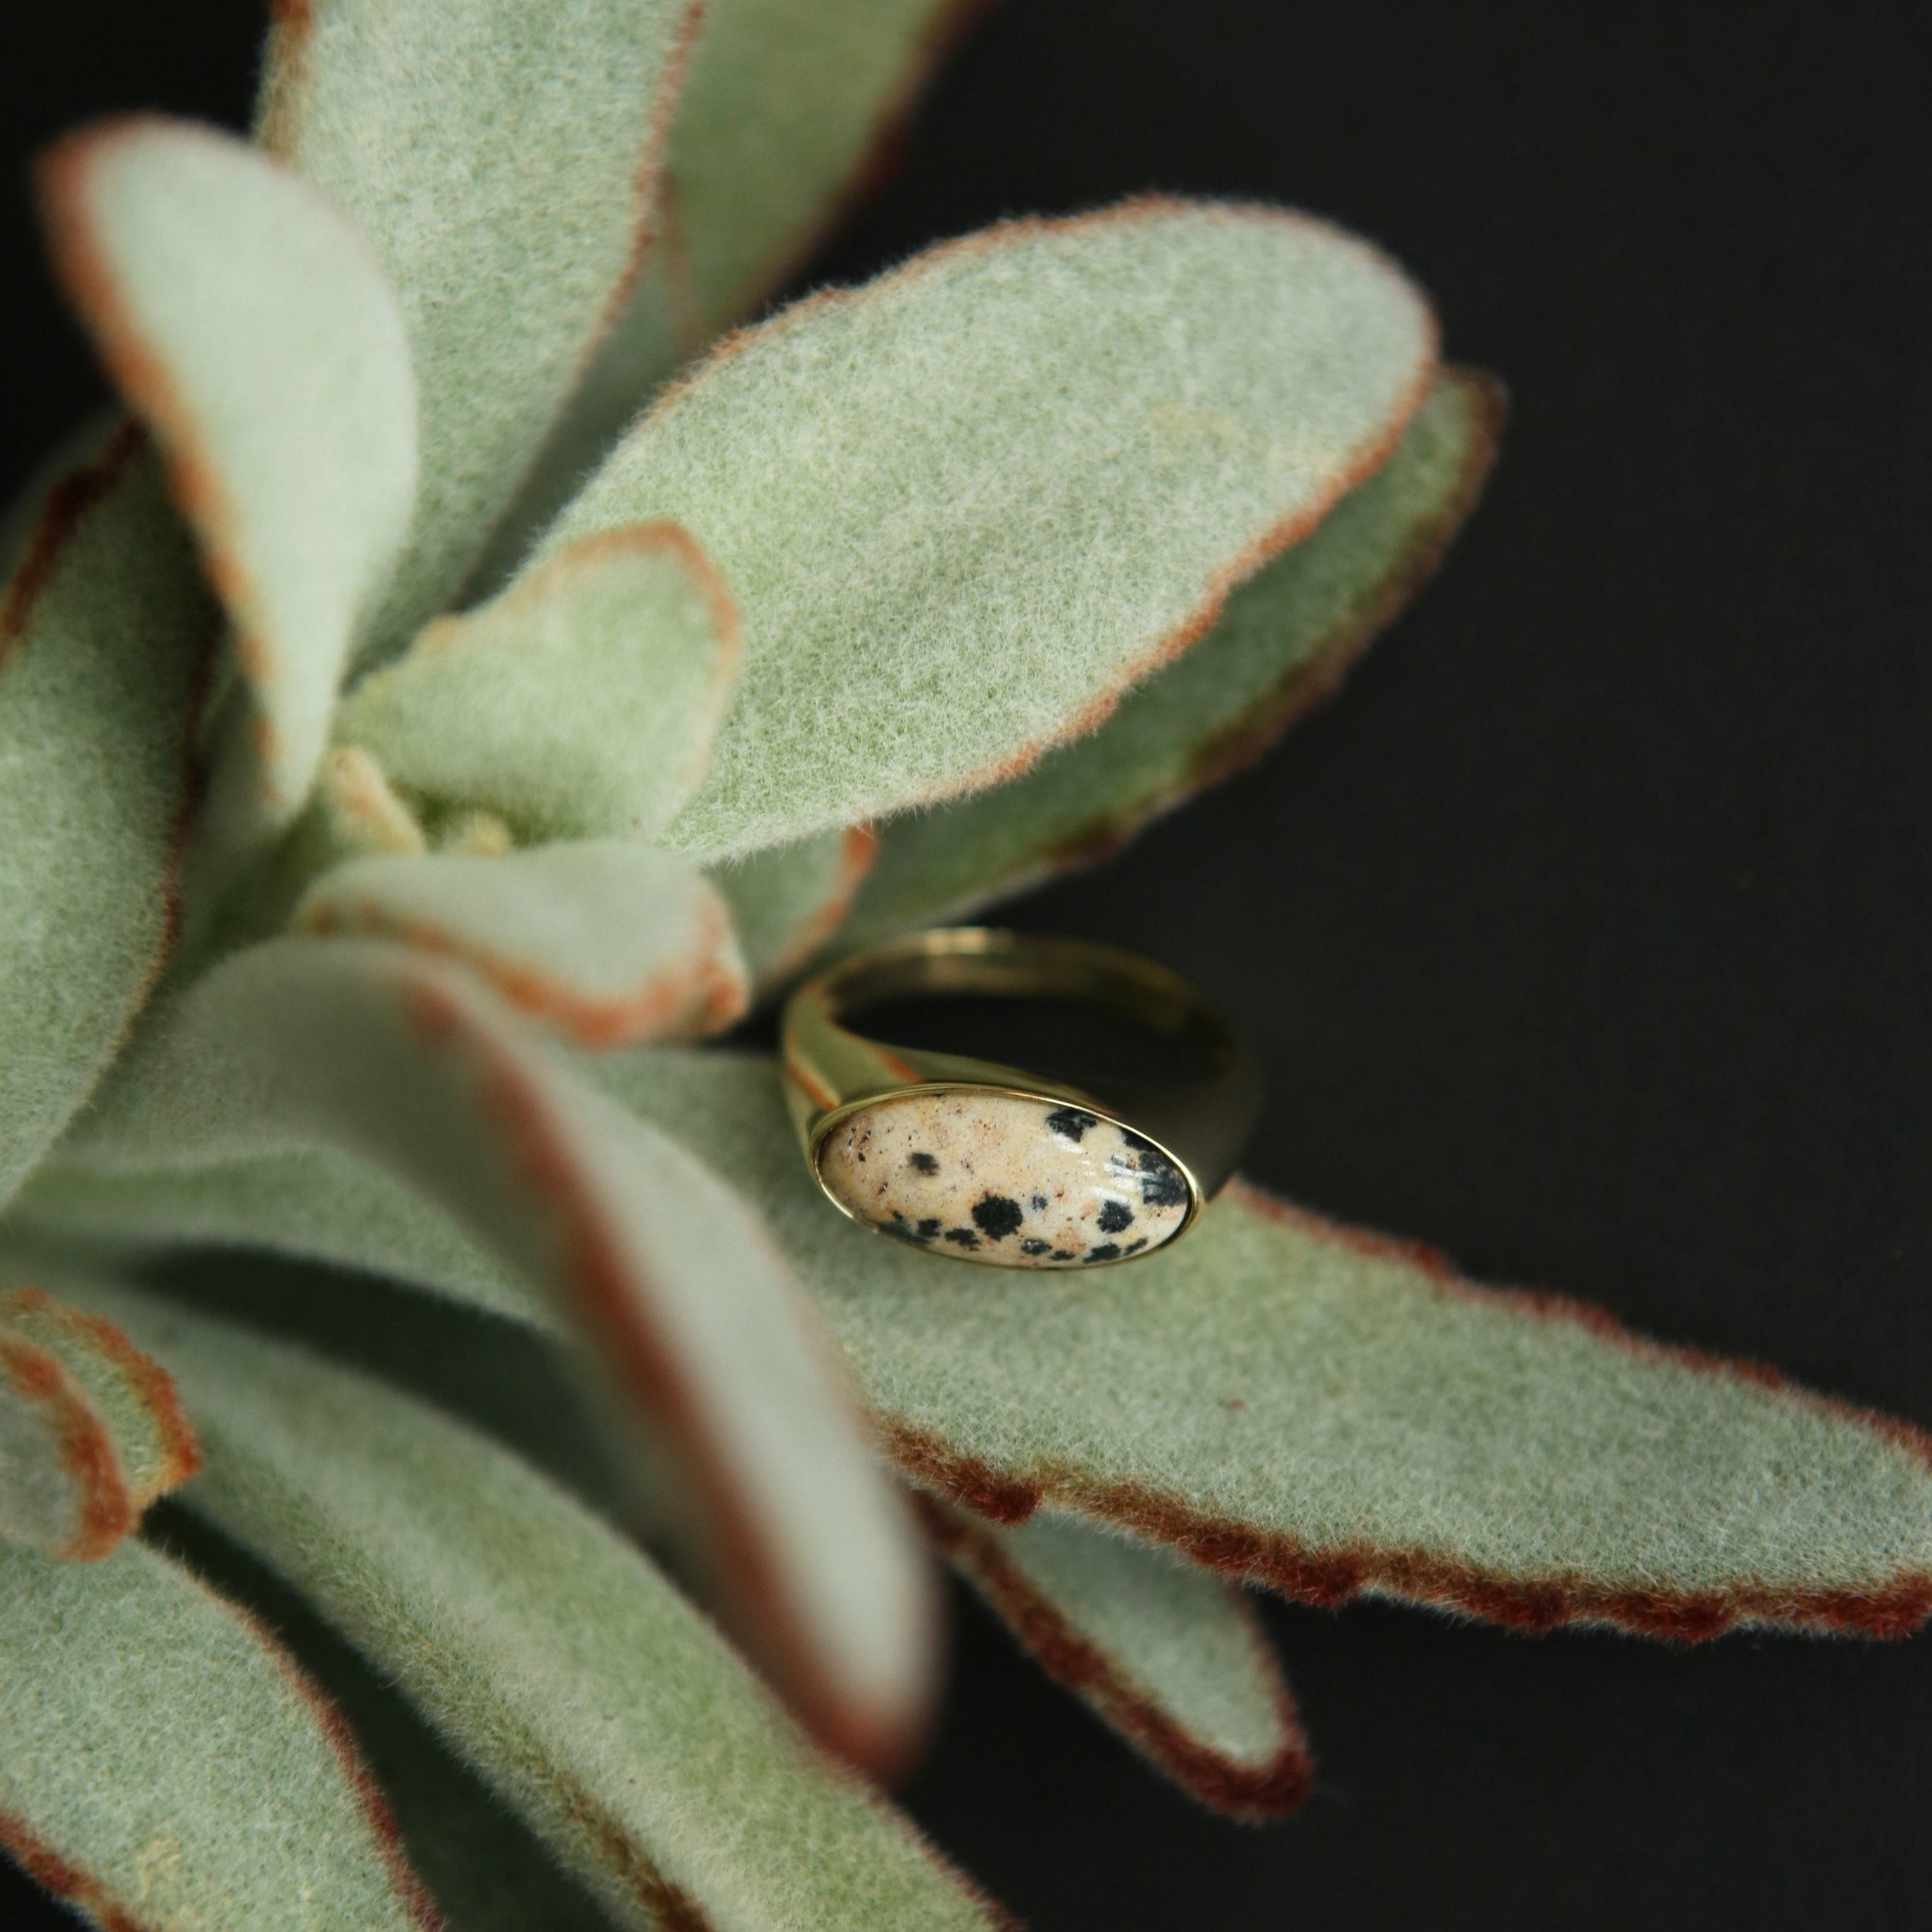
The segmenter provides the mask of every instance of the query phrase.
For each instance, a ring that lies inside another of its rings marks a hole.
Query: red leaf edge
[[[778,256],[744,290],[734,306],[742,314],[770,299],[806,269],[812,257],[833,233],[886,188],[900,171],[910,147],[911,129],[922,98],[937,70],[999,3],[999,0],[951,0],[927,22],[891,95],[883,104],[874,122],[870,143],[848,174],[845,184],[829,196],[824,211],[790,239]],[[682,284],[682,340],[687,356],[704,346],[681,255],[681,236],[670,250],[674,286]]]
[[[678,100],[704,23],[709,0],[687,0],[651,110],[649,128],[640,155],[633,192],[632,244],[628,261],[578,352],[574,375],[580,379],[605,337],[622,314],[651,249],[663,242],[656,196]],[[256,140],[275,158],[289,162],[298,139],[302,98],[319,0],[272,0],[262,61],[262,91],[256,118]],[[574,386],[566,383],[551,415],[560,413]]]
[[[87,514],[106,494],[144,445],[145,434],[133,421],[123,420],[94,455],[77,464],[52,483],[0,602],[0,667],[29,627],[34,608],[54,574],[62,556]]]
[[[86,176],[94,163],[115,147],[157,130],[205,133],[197,124],[150,112],[119,115],[64,136],[36,158],[34,174],[50,260],[71,305],[83,323],[116,386],[148,424],[162,456],[172,497],[192,529],[206,577],[233,622],[232,646],[251,685],[260,689],[274,682],[278,664],[274,646],[244,620],[259,605],[248,570],[233,544],[235,515],[226,483],[201,449],[200,426],[183,400],[172,373],[125,308],[117,280],[100,254],[86,202]],[[257,709],[249,721],[258,753],[266,760],[274,754],[277,734],[266,712]]]
[[[295,929],[320,937],[337,936],[390,940],[458,962],[478,974],[514,1008],[547,1024],[578,1045],[596,1050],[662,1036],[669,1033],[707,1034],[722,1030],[740,1018],[749,1006],[750,989],[742,974],[729,969],[719,956],[730,932],[729,919],[721,903],[704,907],[694,967],[680,963],[650,976],[622,997],[600,999],[533,967],[496,955],[427,920],[401,920],[376,907],[320,906],[301,917]]]
[[[457,1001],[429,979],[412,980],[403,988],[408,1022],[428,1048],[461,1054],[473,1068],[478,1102],[496,1126],[533,1196],[554,1213],[565,1270],[583,1318],[642,1412],[682,1448],[721,1556],[720,1571],[744,1630],[812,1733],[831,1752],[852,1763],[886,1772],[901,1764],[914,1741],[900,1726],[853,1712],[824,1676],[808,1643],[795,1634],[782,1584],[733,1483],[710,1446],[711,1429],[699,1396],[679,1370],[672,1352],[639,1315],[637,1299],[626,1288],[626,1271],[541,1094],[516,1058],[472,1024]]]
[[[32,622],[33,610],[88,515],[148,443],[147,434],[135,422],[124,419],[92,457],[76,464],[52,484],[0,602],[0,675]],[[183,916],[182,888],[184,862],[206,782],[196,748],[196,733],[213,680],[223,632],[218,617],[212,620],[184,714],[182,761],[183,783],[170,834],[162,884],[161,934],[144,976],[130,998],[122,1028],[96,1073],[104,1068],[126,1042],[135,1018],[154,990],[180,934]]]
[[[1183,1498],[1135,1483],[1100,1481],[1068,1465],[1012,1469],[953,1452],[938,1433],[888,1415],[878,1419],[884,1447],[914,1483],[995,1522],[1020,1524],[1045,1502],[1094,1516],[1174,1547],[1208,1568],[1264,1583],[1288,1599],[1332,1609],[1372,1592],[1534,1634],[1570,1625],[1607,1625],[1643,1636],[1686,1643],[1708,1641],[1743,1623],[1877,1639],[1902,1639],[1932,1617],[1932,1574],[1910,1571],[1876,1588],[1778,1589],[1753,1584],[1697,1592],[1610,1587],[1578,1576],[1531,1581],[1425,1551],[1354,1543],[1322,1547],[1202,1512]],[[1423,1270],[1440,1291],[1533,1318],[1570,1323],[1641,1359],[1770,1390],[1838,1420],[1870,1430],[1932,1466],[1932,1435],[1895,1417],[1803,1389],[1766,1365],[1637,1336],[1602,1307],[1544,1292],[1490,1288],[1468,1281],[1437,1250],[1331,1222],[1238,1180],[1228,1193],[1250,1211],[1361,1253]]]
[[[1186,773],[1175,784],[1067,836],[1034,868],[997,887],[1001,896],[1040,880],[1096,865],[1114,857],[1151,823],[1260,761],[1300,720],[1334,696],[1377,636],[1397,618],[1437,572],[1452,541],[1480,500],[1495,462],[1510,410],[1507,388],[1488,372],[1450,364],[1440,374],[1466,387],[1477,401],[1476,424],[1456,490],[1438,514],[1414,532],[1402,555],[1363,613],[1327,638],[1314,655],[1196,748]]]
[[[873,826],[861,825],[847,828],[843,834],[839,867],[828,896],[796,927],[782,948],[766,966],[758,979],[761,989],[778,986],[802,970],[841,926],[878,854],[880,838]]]
[[[729,926],[722,911],[711,914],[701,952],[708,962],[695,974],[675,968],[650,977],[620,999],[597,999],[532,968],[493,955],[424,920],[396,920],[374,906],[323,906],[304,917],[295,929],[322,939],[388,939],[468,967],[518,1010],[550,1025],[582,1047],[620,1047],[638,1040],[658,1040],[674,1027],[680,1033],[717,1034],[744,1016],[750,994],[743,976],[724,969],[715,956]]]
[[[1282,1742],[1274,1756],[1262,1766],[1242,1762],[1206,1744],[1183,1726],[1036,1590],[992,1535],[971,1518],[927,1495],[915,1493],[922,1521],[935,1544],[971,1576],[1026,1651],[1052,1679],[1088,1701],[1151,1762],[1210,1808],[1244,1822],[1260,1822],[1287,1816],[1299,1808],[1312,1788],[1314,1765],[1297,1705],[1250,1604],[1231,1585],[1230,1590],[1270,1688]]]
[[[110,1321],[69,1306],[38,1288],[22,1287],[0,1295],[0,1321],[11,1310],[32,1313],[64,1328],[114,1364],[131,1386],[154,1427],[160,1452],[159,1466],[148,1482],[130,1487],[130,1498],[137,1514],[158,1498],[188,1481],[201,1468],[200,1448],[171,1376]]]
[[[410,1862],[393,1811],[370,1770],[346,1718],[256,1616],[216,1592],[191,1572],[184,1571],[188,1580],[251,1637],[310,1714],[333,1754],[365,1816],[398,1898],[422,1932],[447,1932],[442,1916]],[[42,1843],[22,1820],[0,1810],[0,1844],[44,1890],[85,1910],[110,1932],[164,1932],[159,1923],[134,1917],[98,1876]]]
[[[1436,318],[1424,304],[1426,327],[1417,369],[1381,431],[1368,440],[1313,502],[1283,518],[1228,559],[1212,575],[1192,613],[1117,674],[1072,718],[992,764],[899,803],[898,809],[937,803],[1010,782],[1030,768],[1048,750],[1094,731],[1112,714],[1129,690],[1185,652],[1211,631],[1234,588],[1272,558],[1307,537],[1342,497],[1385,466],[1432,385],[1441,362]],[[723,335],[704,358],[666,385],[649,407],[646,422],[680,406],[686,394],[752,346],[784,334],[821,308],[869,304],[924,278],[939,266],[1041,236],[1086,233],[1109,226],[1140,224],[1182,213],[1318,230],[1346,243],[1422,302],[1400,267],[1373,245],[1311,214],[1264,204],[1148,194],[1080,215],[1009,219],[926,249],[897,268],[856,286],[832,286],[802,298],[768,318]]]
[[[120,1455],[107,1426],[85,1393],[53,1351],[23,1337],[0,1332],[0,1370],[20,1399],[44,1407],[62,1467],[78,1491],[80,1502],[73,1531],[57,1555],[68,1561],[92,1562],[108,1555],[130,1530],[137,1516]]]

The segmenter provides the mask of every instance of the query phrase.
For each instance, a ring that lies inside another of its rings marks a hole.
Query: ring
[[[1228,1023],[1178,974],[1136,956],[1087,941],[974,928],[920,932],[851,956],[794,992],[781,1021],[782,1065],[787,1101],[809,1166],[827,1198],[852,1220],[931,1252],[992,1265],[1054,1269],[1105,1265],[1151,1255],[1184,1234],[1229,1176],[1259,1110],[1260,1085]],[[1184,1055],[1187,1068],[1160,1076],[1112,1064],[1074,1084],[996,1060],[887,1043],[847,1022],[888,1001],[960,997],[1053,1002],[1137,1029],[1171,1061]]]

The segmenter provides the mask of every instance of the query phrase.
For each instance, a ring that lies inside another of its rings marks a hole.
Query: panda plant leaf
[[[887,151],[957,13],[950,0],[290,0],[273,9],[254,139],[144,115],[70,134],[38,174],[52,265],[125,406],[58,459],[4,525],[0,676],[0,1840],[36,1879],[103,1925],[507,1924],[511,1894],[562,1923],[764,1928],[1004,1922],[866,1780],[911,1760],[936,1688],[935,1556],[950,1561],[1052,1676],[1202,1803],[1250,1819],[1291,1810],[1314,1775],[1291,1692],[1256,1630],[1246,1587],[1333,1604],[1366,1592],[1533,1628],[1579,1622],[1690,1638],[1740,1624],[1893,1634],[1932,1608],[1932,1459],[1909,1428],[1624,1333],[1576,1305],[1470,1288],[1442,1264],[1233,1185],[1183,1246],[1059,1294],[992,1273],[974,1285],[832,1214],[797,1160],[769,1065],[706,1040],[838,950],[983,904],[1107,851],[1272,742],[1428,576],[1480,490],[1502,422],[1499,387],[1442,360],[1426,300],[1376,249],[1306,214],[1226,202],[1148,200],[948,241],[861,288],[821,290],[747,326]],[[220,1317],[184,1308],[211,1246],[255,1256],[260,1298]],[[240,1326],[297,1261],[307,1325],[272,1343]],[[518,1419],[538,1378],[576,1448],[553,1460]],[[441,1410],[455,1360],[492,1363],[458,1423]]]

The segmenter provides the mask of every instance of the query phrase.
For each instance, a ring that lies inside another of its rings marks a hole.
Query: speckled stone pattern
[[[829,1190],[863,1222],[920,1247],[993,1264],[1049,1269],[1075,1268],[1143,1254],[1171,1239],[1186,1220],[1190,1196],[1184,1174],[1150,1142],[1078,1108],[998,1094],[956,1091],[884,1100],[839,1123],[820,1147],[819,1170]]]

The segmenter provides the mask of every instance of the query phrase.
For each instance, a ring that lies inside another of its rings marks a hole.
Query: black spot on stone
[[[1049,1241],[1036,1238],[1030,1238],[1020,1243],[1021,1252],[1030,1256],[1037,1256],[1048,1252],[1051,1246]]]
[[[1143,1160],[1140,1178],[1140,1192],[1144,1206],[1161,1208],[1172,1208],[1186,1206],[1190,1198],[1186,1184],[1179,1169],[1156,1153]]]
[[[1022,1223],[1023,1213],[1018,1202],[1007,1197],[988,1193],[975,1204],[970,1211],[974,1223],[991,1240],[999,1240],[1017,1232]]]
[[[937,1233],[939,1224],[937,1221],[922,1222],[916,1229],[902,1214],[895,1210],[890,1222],[878,1224],[884,1232],[914,1245],[923,1245]]]
[[[954,1244],[965,1250],[976,1250],[980,1245],[979,1236],[970,1228],[961,1227],[946,1230],[944,1238],[948,1242]]]
[[[939,1163],[936,1157],[926,1151],[914,1151],[908,1156],[910,1165],[919,1172],[929,1175],[938,1172]]]
[[[1097,1224],[1101,1232],[1112,1234],[1121,1232],[1131,1225],[1134,1218],[1132,1210],[1124,1203],[1110,1200],[1102,1203],[1098,1213]]]
[[[1123,1251],[1124,1256],[1132,1256],[1148,1246],[1148,1238],[1142,1237],[1128,1244]]]
[[[935,1217],[922,1218],[917,1225],[918,1238],[928,1242],[938,1236],[942,1225],[940,1219]]]
[[[1069,1106],[1060,1106],[1046,1116],[1046,1125],[1054,1133],[1077,1144],[1083,1139],[1085,1132],[1098,1124],[1097,1117],[1088,1112]]]
[[[1073,1251],[1060,1249],[1052,1250],[1049,1259],[1063,1262],[1072,1260],[1076,1258]]]
[[[1088,1264],[1111,1260],[1120,1257],[1121,1251],[1118,1244],[1106,1243],[1098,1245],[1088,1250],[1084,1258]]]
[[[1050,1204],[1048,1196],[1040,1194],[1034,1194],[1030,1198],[1031,1206],[1036,1212],[1044,1212]]]
[[[1124,1128],[1120,1130],[1122,1139],[1130,1148],[1144,1153],[1158,1153],[1153,1142],[1130,1130]]]

